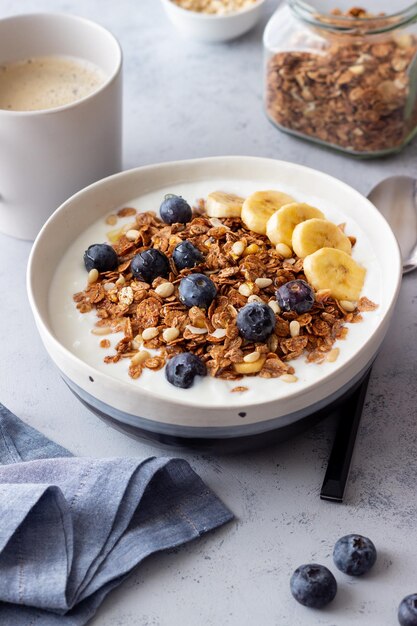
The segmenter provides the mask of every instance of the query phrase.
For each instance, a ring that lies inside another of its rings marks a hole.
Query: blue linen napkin
[[[141,461],[127,458],[96,459],[75,457],[68,451],[25,424],[0,404],[0,624],[6,626],[82,626],[90,620],[109,591],[115,587],[146,557],[158,551],[181,545],[231,520],[234,516],[195,473],[185,460],[153,457]]]

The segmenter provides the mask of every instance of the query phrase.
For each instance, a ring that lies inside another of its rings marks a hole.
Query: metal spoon
[[[417,268],[417,180],[407,176],[392,176],[381,181],[368,193],[368,198],[377,208],[388,221],[398,241],[401,250],[403,262],[403,274],[412,271]]]

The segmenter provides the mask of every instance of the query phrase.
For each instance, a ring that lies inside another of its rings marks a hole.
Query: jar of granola
[[[368,12],[361,8],[325,10],[326,2],[313,0],[308,5],[302,0],[286,0],[271,18],[264,32],[266,63],[265,107],[269,119],[280,129],[351,154],[366,157],[383,155],[400,150],[414,135],[417,129],[417,4],[400,8],[401,0],[395,3],[395,12],[382,12],[384,3],[368,1],[378,8]]]

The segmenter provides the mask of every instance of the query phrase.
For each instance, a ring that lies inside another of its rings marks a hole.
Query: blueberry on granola
[[[132,260],[130,268],[134,277],[147,283],[151,284],[154,279],[158,277],[168,277],[170,269],[169,261],[166,255],[162,252],[154,248],[151,248],[135,255]]]
[[[402,600],[399,606],[398,613],[398,620],[401,626],[417,626],[417,594],[415,593],[407,596]]]
[[[178,244],[175,248],[172,254],[172,258],[175,264],[176,268],[180,271],[186,268],[191,268],[201,263],[204,259],[203,255],[197,247],[193,245],[190,241],[186,240]]]
[[[189,204],[180,196],[172,194],[167,194],[164,199],[160,207],[160,215],[162,220],[167,224],[184,223],[191,221],[192,215],[192,210]]]
[[[114,271],[118,266],[118,257],[113,247],[108,244],[91,244],[84,253],[84,263],[87,270],[97,269],[100,272]]]
[[[335,578],[331,572],[325,566],[317,564],[306,564],[298,567],[294,572],[290,581],[290,587],[293,597],[301,604],[310,608],[322,608],[332,601],[336,595],[337,591],[337,583]]]
[[[377,556],[376,548],[373,543],[369,538],[356,534],[350,534],[340,538],[335,545],[333,553],[333,559],[336,566],[339,570],[352,576],[361,576],[370,570],[376,562]]]
[[[214,299],[217,293],[216,287],[211,279],[204,274],[196,273],[185,277],[180,281],[179,288],[179,300],[188,307],[196,306],[202,308],[208,308]]]
[[[236,322],[240,335],[245,339],[255,342],[264,342],[271,334],[276,324],[275,314],[269,306],[260,302],[251,302],[240,309],[237,316]]]
[[[188,388],[193,385],[195,376],[205,376],[207,372],[206,367],[199,357],[189,352],[185,352],[176,355],[168,361],[165,370],[165,374],[168,381],[173,385],[182,388]]]
[[[276,293],[276,299],[282,311],[294,311],[298,314],[304,313],[310,310],[314,303],[315,298],[313,290],[307,282],[300,279],[290,281],[279,287]]]

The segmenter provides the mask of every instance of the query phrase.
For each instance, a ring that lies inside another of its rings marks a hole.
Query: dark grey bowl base
[[[325,418],[333,415],[337,416],[338,409],[352,394],[360,385],[366,376],[369,369],[343,394],[325,407],[290,424],[265,432],[245,436],[221,438],[178,437],[170,434],[159,433],[125,423],[115,419],[91,404],[84,398],[79,395],[72,385],[68,385],[76,397],[92,412],[111,426],[132,437],[167,450],[191,450],[213,454],[224,454],[237,453],[264,447],[287,440],[301,433]]]

